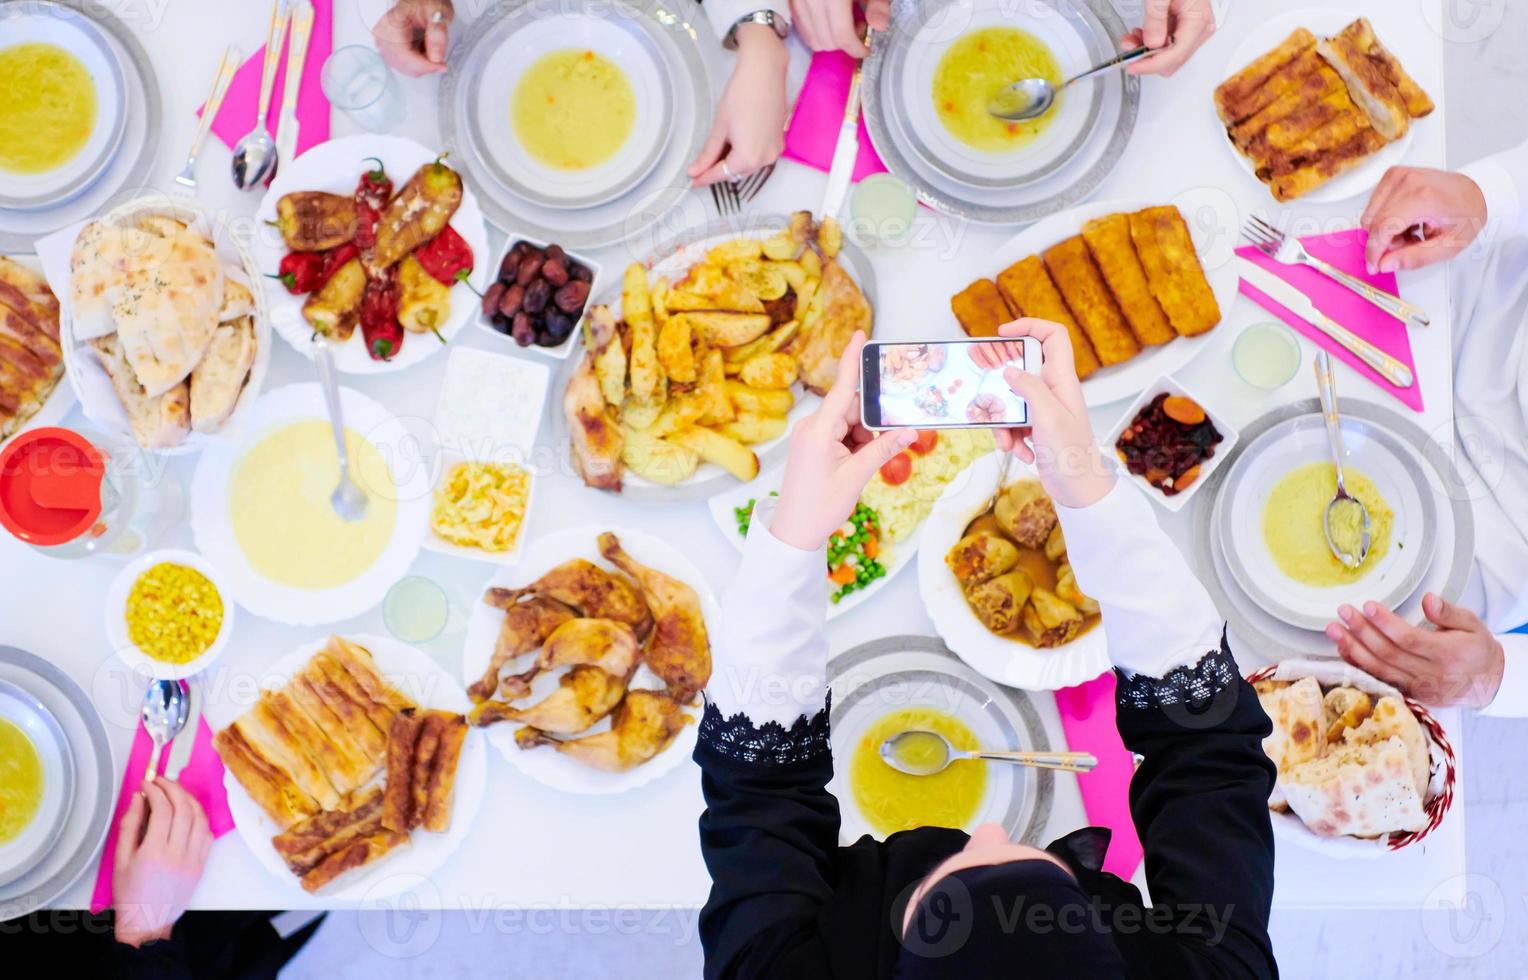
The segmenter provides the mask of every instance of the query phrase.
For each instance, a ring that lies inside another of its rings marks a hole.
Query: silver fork
[[[739,196],[738,185],[735,181],[728,181],[724,180],[711,184],[710,188],[714,203],[720,215],[726,217],[737,215],[741,210],[741,201]]]
[[[239,64],[239,50],[231,45],[225,50],[217,70],[211,92],[206,102],[184,167],[175,177],[177,183],[192,190],[197,188],[195,173],[196,162],[203,142],[218,114],[229,86]]]
[[[1431,321],[1423,309],[1369,283],[1355,277],[1310,254],[1296,237],[1287,235],[1255,215],[1248,218],[1242,229],[1242,236],[1264,254],[1283,264],[1300,264],[1313,268],[1362,297],[1375,306],[1411,326],[1428,327]]]
[[[772,175],[775,166],[773,163],[756,171],[741,180],[738,185],[738,192],[742,202],[746,203],[751,201],[762,189]]]

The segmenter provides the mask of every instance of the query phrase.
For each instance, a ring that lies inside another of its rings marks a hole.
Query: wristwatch
[[[737,33],[739,28],[747,24],[759,24],[769,26],[782,40],[788,35],[789,27],[785,20],[772,10],[765,9],[751,12],[741,17],[732,24],[722,41],[723,48],[730,51],[737,49]]]

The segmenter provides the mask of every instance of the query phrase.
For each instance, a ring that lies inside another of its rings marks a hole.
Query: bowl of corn
[[[227,644],[232,632],[233,606],[215,570],[200,554],[182,550],[161,550],[142,556],[124,568],[113,583],[106,604],[106,632],[115,652],[135,671],[157,679],[175,680],[187,677],[206,669]]]

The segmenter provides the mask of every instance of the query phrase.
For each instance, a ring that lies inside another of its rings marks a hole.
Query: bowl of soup
[[[0,887],[23,877],[44,858],[56,842],[63,829],[74,788],[74,764],[66,738],[56,719],[38,699],[18,685],[0,680]]]

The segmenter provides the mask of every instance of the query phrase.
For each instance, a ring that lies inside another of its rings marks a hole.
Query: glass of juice
[[[1276,389],[1289,382],[1299,370],[1301,359],[1300,345],[1292,330],[1282,324],[1265,322],[1247,326],[1233,344],[1232,359],[1236,372],[1248,385],[1265,390]]]
[[[905,241],[911,229],[917,210],[917,197],[908,185],[890,173],[883,172],[866,176],[854,185],[850,198],[851,231],[856,242],[864,246],[880,244],[899,244]]]
[[[448,597],[443,588],[432,580],[419,576],[409,576],[400,580],[386,593],[382,608],[384,624],[393,636],[404,643],[413,644],[426,643],[440,636],[449,622],[451,609]]]

